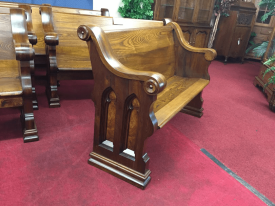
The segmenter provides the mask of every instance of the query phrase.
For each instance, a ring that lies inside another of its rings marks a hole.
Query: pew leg
[[[52,108],[60,107],[60,102],[58,94],[56,75],[57,76],[56,74],[50,74],[49,77],[50,75],[50,80],[48,80],[46,89],[46,93],[48,101],[49,107]],[[54,77],[55,75],[55,79]]]
[[[52,108],[60,107],[57,85],[57,73],[58,71],[56,59],[56,50],[55,46],[46,46],[47,59],[48,63],[47,68],[47,80],[46,93],[48,101],[49,107]]]
[[[38,104],[36,95],[35,84],[35,64],[33,59],[31,62],[30,60],[30,69],[31,75],[32,91],[32,98],[33,108],[34,110],[38,110]]]
[[[21,112],[21,116],[20,116],[23,132],[23,137],[24,143],[29,142],[38,141],[39,139],[36,125],[34,119],[33,107],[32,102],[32,96],[29,97],[31,98],[24,98],[23,100],[24,104],[22,109]]]
[[[202,105],[203,105],[202,92],[200,92],[192,101],[181,110],[182,113],[185,113],[193,116],[198,117],[200,118],[203,114],[203,110]]]

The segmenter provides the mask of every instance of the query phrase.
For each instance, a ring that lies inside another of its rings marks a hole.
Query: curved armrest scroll
[[[216,51],[214,49],[204,48],[200,48],[194,47],[190,45],[189,44],[185,39],[183,35],[182,31],[180,27],[177,23],[173,22],[170,22],[166,25],[173,27],[176,33],[178,39],[182,47],[183,47],[187,50],[192,52],[203,53],[204,53],[204,56],[207,61],[212,61],[217,55]]]
[[[33,60],[34,56],[34,49],[33,51],[32,46],[29,42],[27,31],[27,27],[26,20],[25,11],[24,9],[16,8],[12,8],[10,9],[11,19],[12,31],[14,46],[15,47],[16,59],[22,61],[26,61]]]
[[[33,45],[37,44],[37,37],[34,31],[33,32],[32,18],[31,16],[32,10],[30,5],[21,4],[17,6],[20,8],[25,9],[25,11],[27,18],[26,23],[27,21],[27,26],[28,36],[30,43]]]
[[[125,66],[119,62],[114,53],[109,42],[107,37],[105,33],[101,28],[97,27],[90,27],[82,25],[78,27],[77,32],[80,39],[84,41],[92,41],[95,45],[98,53],[102,62],[109,71],[113,73],[113,74],[122,78],[143,81],[143,85],[145,92],[150,95],[156,95],[164,89],[166,85],[166,81],[165,77],[161,74],[156,72],[146,71],[139,71],[131,69]]]
[[[44,5],[39,7],[42,21],[42,23],[44,31],[44,39],[46,44],[50,46],[55,46],[59,44],[59,40],[58,35],[55,31],[54,29],[53,22],[52,10],[51,6],[46,6]]]

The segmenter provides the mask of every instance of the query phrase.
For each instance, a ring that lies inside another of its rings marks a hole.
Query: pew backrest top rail
[[[154,28],[145,28],[131,29],[124,31],[104,31],[98,27],[79,26],[78,31],[79,38],[85,41],[92,39],[100,55],[100,59],[111,72],[123,78],[144,81],[146,86],[144,87],[147,93],[156,94],[163,90],[167,79],[174,75],[176,71],[179,56],[175,52],[175,48],[180,46],[188,52],[191,53],[198,53],[202,54],[204,58],[201,61],[211,62],[216,56],[216,51],[212,49],[202,48],[197,48],[190,45],[188,43],[184,38],[181,30],[177,23],[171,22],[166,26]],[[209,76],[207,70],[206,70],[204,75],[205,76]]]

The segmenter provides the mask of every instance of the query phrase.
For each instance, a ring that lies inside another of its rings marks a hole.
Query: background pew
[[[21,120],[23,131],[24,142],[36,141],[39,139],[34,119],[32,100],[31,68],[31,61],[34,57],[34,52],[28,38],[26,19],[25,10],[17,8],[11,8],[0,7],[0,39],[1,43],[0,52],[0,108],[15,107],[21,107]]]
[[[83,79],[92,79],[93,77],[92,69],[89,52],[85,43],[80,41],[77,35],[76,31],[79,25],[85,24],[102,26],[115,29],[124,28],[145,26],[150,27],[158,25],[159,26],[163,25],[163,21],[149,21],[128,19],[122,20],[122,23],[109,17],[91,16],[76,14],[56,12],[50,6],[41,6],[41,14],[45,36],[46,45],[48,45],[47,50],[49,57],[49,65],[47,75],[48,75],[47,86],[47,95],[50,108],[51,107],[60,107],[58,92],[57,94],[57,81],[60,80]],[[115,22],[118,25],[114,25]]]
[[[93,151],[90,155],[89,163],[140,188],[144,189],[150,180],[149,159],[145,147],[147,138],[153,135],[154,131],[161,128],[190,102],[195,100],[198,110],[202,109],[201,92],[209,82],[208,66],[217,54],[214,49],[196,48],[188,44],[178,24],[171,22],[164,27],[143,28],[114,31],[104,31],[98,27],[79,26],[78,34],[81,39],[87,42],[93,67],[94,81],[92,96],[95,108],[94,142]]]

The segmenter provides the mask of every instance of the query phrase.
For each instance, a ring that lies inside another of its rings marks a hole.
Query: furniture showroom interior
[[[57,205],[76,206],[80,205],[115,206],[275,206],[275,6],[275,0],[57,0],[0,0],[0,108],[0,206],[48,206]]]

